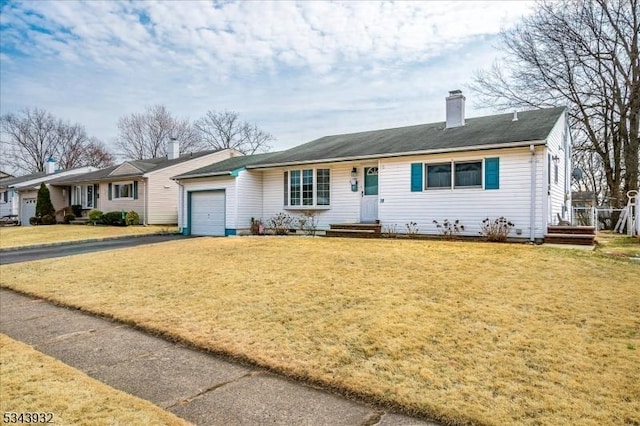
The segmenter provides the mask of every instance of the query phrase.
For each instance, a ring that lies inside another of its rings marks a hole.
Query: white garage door
[[[225,236],[225,191],[216,191],[214,192],[195,192],[191,193],[191,213],[190,222],[192,235]]]
[[[36,198],[22,198],[21,204],[20,215],[20,219],[22,226],[29,226],[29,218],[35,216],[36,208]]]

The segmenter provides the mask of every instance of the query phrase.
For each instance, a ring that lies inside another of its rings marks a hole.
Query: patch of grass
[[[206,348],[246,359],[296,377],[300,377],[421,414],[451,422],[493,424],[619,424],[640,422],[640,352],[627,349],[640,343],[640,291],[637,284],[640,267],[583,252],[522,245],[436,241],[282,238],[278,237],[222,239],[201,238],[60,259],[0,266],[0,285],[119,319]]]
[[[80,225],[52,225],[47,226],[5,227],[0,227],[0,248],[7,248],[61,242],[75,241],[87,239],[114,237],[128,235],[136,235],[160,233],[177,232],[177,227],[173,226],[134,226],[122,227],[102,226]]]
[[[0,411],[19,413],[53,413],[53,424],[93,424],[188,425],[189,423],[162,409],[146,401],[109,387],[62,363],[0,333],[0,365],[2,381],[0,379]]]
[[[598,233],[597,240],[596,252],[604,256],[621,257],[633,257],[640,258],[640,238],[636,237],[630,237],[624,234],[618,234],[611,231],[602,231]]]

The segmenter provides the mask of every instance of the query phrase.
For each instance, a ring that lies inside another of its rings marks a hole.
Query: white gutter
[[[530,242],[535,243],[535,224],[536,216],[535,212],[536,208],[536,171],[537,163],[535,149],[535,147],[532,143],[529,147],[532,156],[531,159],[531,186],[530,190],[531,194],[530,209]]]
[[[449,148],[406,152],[373,154],[369,155],[345,157],[339,157],[311,160],[296,161],[279,163],[251,165],[245,167],[248,169],[256,169],[278,167],[306,164],[337,162],[398,157],[405,156],[414,156],[454,152],[477,151],[507,148],[515,148],[546,144],[546,140],[538,140],[536,141],[524,141],[510,143],[483,145],[463,147]]]

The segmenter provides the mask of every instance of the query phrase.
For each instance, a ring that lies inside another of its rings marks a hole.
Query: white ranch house
[[[421,234],[438,234],[433,221],[458,220],[465,228],[461,235],[477,236],[483,219],[503,216],[515,224],[509,237],[539,241],[544,238],[548,225],[558,223],[558,217],[570,221],[571,208],[570,173],[571,139],[564,107],[464,119],[465,99],[460,91],[452,91],[446,100],[446,121],[413,126],[324,137],[288,150],[275,153],[236,157],[179,175],[174,178],[180,187],[179,196],[178,222],[183,234],[204,235],[237,235],[249,232],[251,218],[266,220],[281,212],[295,216],[311,210],[318,216],[320,230],[328,230],[331,224],[376,222],[384,226],[395,226],[401,233],[408,222],[415,222]]]
[[[15,216],[23,226],[29,226],[29,218],[34,217],[37,198],[37,194],[41,184],[45,183],[50,192],[51,201],[56,212],[57,219],[62,220],[64,209],[69,206],[68,200],[69,194],[65,188],[52,185],[58,180],[95,171],[95,167],[87,166],[63,170],[58,169],[55,160],[50,158],[45,165],[45,171],[27,175],[2,179],[0,183],[0,217],[7,216]]]

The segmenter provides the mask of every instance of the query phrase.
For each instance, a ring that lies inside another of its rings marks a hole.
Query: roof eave
[[[171,178],[173,180],[181,180],[199,178],[208,177],[229,176],[231,175],[231,171],[225,171],[223,172],[201,173],[197,174],[193,174],[176,176]]]
[[[404,152],[376,154],[359,156],[339,157],[302,161],[284,162],[280,163],[260,164],[247,166],[247,169],[260,169],[281,167],[304,164],[312,164],[363,160],[381,158],[421,155],[426,155],[453,152],[474,151],[507,148],[527,147],[530,145],[544,145],[548,142],[545,140],[536,140],[532,141],[523,141],[508,143],[449,148]]]

